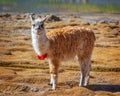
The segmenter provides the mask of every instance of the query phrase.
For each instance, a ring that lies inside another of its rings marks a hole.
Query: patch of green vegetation
[[[3,4],[14,5],[14,6],[17,5],[17,2],[14,2],[17,0],[0,0],[0,4]]]
[[[101,6],[102,5],[90,4],[53,4],[54,7],[58,8],[62,8],[70,12],[110,12],[111,13],[120,12],[120,6],[118,5],[112,5],[112,4]]]
[[[106,12],[113,13],[120,12],[120,5],[111,4],[105,5],[90,4],[84,4],[80,3],[82,4],[78,4],[72,3],[72,4],[58,3],[52,2],[54,3],[43,3],[43,5],[39,4],[39,3],[34,5],[38,6],[42,5],[40,6],[47,6],[49,9],[49,7],[58,8],[65,10],[69,12]]]
[[[103,7],[100,7],[102,12],[108,12],[115,13],[120,12],[120,5],[114,5],[110,4]]]
[[[6,4],[4,5],[9,5],[16,6],[16,8],[22,11],[26,11],[26,13],[29,9],[30,11],[32,7],[33,8],[36,10],[39,10],[41,8],[50,9],[54,11],[55,10],[57,9],[55,8],[66,11],[67,12],[104,12],[115,13],[119,13],[120,11],[120,5],[118,4],[111,4],[111,3],[103,5],[95,4],[85,4],[81,3],[77,4],[75,2],[73,3],[66,3],[58,2],[55,0],[39,0],[35,2],[34,2],[31,0],[0,0],[0,4],[2,5]],[[29,2],[29,5],[31,6],[26,5],[28,6],[25,5]],[[22,7],[20,6],[23,5]]]

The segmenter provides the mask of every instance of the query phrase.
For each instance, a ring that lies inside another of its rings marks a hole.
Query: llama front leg
[[[50,83],[52,86],[52,90],[55,90],[57,86],[58,72],[59,65],[59,61],[57,60],[51,60],[49,61],[50,73],[51,76]]]
[[[90,59],[86,59],[88,60],[85,60],[81,61],[83,60],[79,61],[81,69],[81,73],[79,86],[87,86],[89,82],[89,76],[91,68],[91,64]]]

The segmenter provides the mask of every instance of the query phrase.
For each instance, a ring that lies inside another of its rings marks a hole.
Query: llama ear
[[[30,14],[29,15],[31,22],[32,23],[33,23],[35,19],[34,16],[35,14],[32,13]]]
[[[49,18],[48,14],[46,17],[42,19],[42,22],[44,22]]]

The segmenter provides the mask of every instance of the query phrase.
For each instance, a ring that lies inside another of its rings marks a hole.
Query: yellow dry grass
[[[64,61],[60,67],[59,73],[60,72],[59,78],[58,87],[57,91],[53,92],[48,90],[52,87],[48,85],[49,81],[49,67],[47,61],[42,61],[38,60],[34,51],[31,45],[31,39],[30,35],[21,34],[27,29],[31,27],[30,26],[29,22],[27,22],[27,28],[22,28],[18,26],[15,32],[11,33],[14,28],[12,28],[6,27],[8,28],[2,26],[2,31],[0,31],[0,95],[3,96],[36,96],[47,96],[45,95],[54,96],[66,96],[119,96],[120,94],[118,93],[113,93],[115,92],[119,92],[120,78],[120,73],[119,75],[120,69],[120,46],[119,42],[120,38],[119,33],[120,29],[119,25],[116,25],[117,27],[113,29],[112,28],[113,25],[101,23],[102,24],[93,24],[83,23],[76,20],[73,20],[69,22],[64,22],[46,23],[48,30],[50,30],[54,28],[59,28],[65,26],[82,26],[87,27],[93,29],[97,38],[97,39],[93,53],[92,60],[92,68],[91,75],[90,84],[91,85],[86,88],[81,87],[77,87],[79,82],[79,75],[80,77],[79,70],[79,64],[74,60],[65,63]],[[0,19],[2,25],[2,22],[6,22],[2,19]],[[18,30],[23,30],[17,34]],[[10,21],[13,25],[14,21]]]

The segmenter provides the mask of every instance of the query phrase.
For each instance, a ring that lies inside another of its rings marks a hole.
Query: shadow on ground
[[[85,87],[87,88],[94,91],[104,91],[115,92],[119,92],[120,90],[120,85],[90,85]]]

